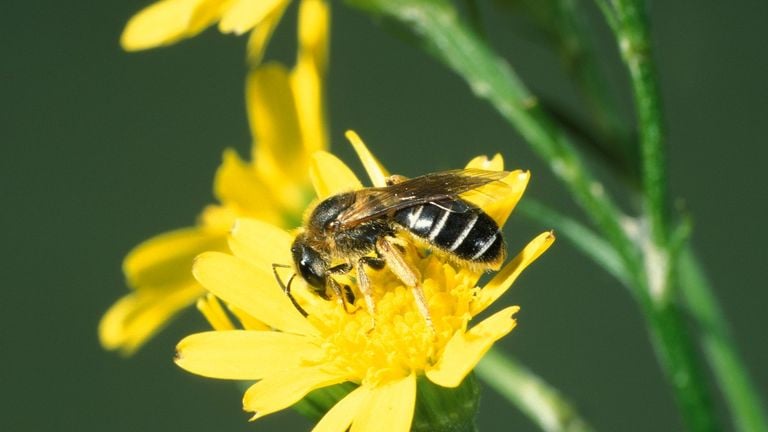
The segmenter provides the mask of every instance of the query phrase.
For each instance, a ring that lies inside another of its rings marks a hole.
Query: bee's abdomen
[[[503,254],[503,240],[498,226],[495,221],[480,209],[462,200],[446,200],[414,206],[397,211],[394,216],[394,220],[405,229],[440,249],[450,253],[463,260],[481,263],[491,263],[499,261]]]

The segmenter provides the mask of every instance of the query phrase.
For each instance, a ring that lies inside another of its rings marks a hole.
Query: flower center
[[[433,255],[412,260],[421,275],[422,285],[432,322],[431,328],[419,311],[411,288],[406,286],[387,269],[366,271],[371,281],[376,312],[372,319],[353,277],[338,281],[349,285],[355,295],[354,305],[347,305],[348,312],[337,298],[327,302],[317,298],[307,303],[308,318],[323,334],[326,357],[323,361],[346,372],[351,380],[373,384],[404,376],[414,372],[419,373],[433,365],[440,356],[445,345],[456,331],[465,329],[470,317],[469,306],[477,289],[475,285],[477,274],[465,269],[458,270]]]

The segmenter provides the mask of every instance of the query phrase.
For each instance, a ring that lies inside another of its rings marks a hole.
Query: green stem
[[[484,382],[514,404],[544,431],[553,432],[559,431],[578,432],[587,432],[593,430],[584,420],[580,418],[576,410],[553,388],[518,362],[495,349],[491,349],[483,358],[475,370],[478,376],[482,378]]]
[[[664,248],[668,239],[668,230],[666,206],[667,176],[664,149],[663,123],[658,83],[651,53],[650,39],[648,33],[648,22],[644,7],[646,2],[640,0],[614,0],[617,25],[615,29],[621,55],[628,69],[633,90],[639,130],[644,211],[647,215],[654,241],[658,247]]]
[[[668,379],[677,390],[676,399],[689,429],[698,431],[715,430],[716,424],[712,411],[709,395],[704,385],[704,377],[696,360],[692,341],[687,333],[672,291],[676,274],[676,260],[671,249],[667,207],[667,182],[663,122],[658,84],[651,49],[648,20],[644,0],[613,0],[613,14],[607,8],[603,8],[617,39],[621,56],[628,70],[633,92],[639,132],[642,190],[644,221],[647,225],[648,236],[642,236],[641,243],[644,258],[647,296],[642,292],[641,302],[651,325],[654,343],[660,360],[667,365],[666,370]]]
[[[748,372],[735,347],[735,342],[731,336],[727,321],[721,311],[712,289],[690,247],[681,253],[678,270],[681,293],[688,309],[700,327],[700,336],[702,347],[720,387],[723,391],[736,428],[741,431],[768,432],[768,419],[759,395],[753,385]]]
[[[691,336],[687,330],[681,316],[681,311],[678,304],[674,302],[652,302],[644,304],[645,313],[651,332],[652,341],[658,358],[663,367],[667,380],[675,391],[674,396],[688,430],[695,431],[714,431],[719,429],[715,420],[709,393],[701,366],[696,356]]]

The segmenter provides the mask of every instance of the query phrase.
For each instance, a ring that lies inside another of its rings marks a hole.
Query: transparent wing
[[[364,189],[356,193],[356,201],[349,209],[339,215],[338,222],[341,229],[350,228],[364,222],[391,214],[401,209],[421,204],[455,198],[462,193],[470,191],[500,180],[507,176],[510,172],[502,171],[489,171],[474,169],[460,169],[429,174],[405,180],[390,186]]]

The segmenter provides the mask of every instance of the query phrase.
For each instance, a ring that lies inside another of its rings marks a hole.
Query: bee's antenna
[[[290,290],[292,282],[297,274],[293,273],[289,279],[287,286],[282,280],[277,272],[276,268],[292,268],[288,265],[272,263],[273,273],[279,285],[284,292],[288,297],[294,306],[305,318],[308,314],[298,303],[295,299]]]

